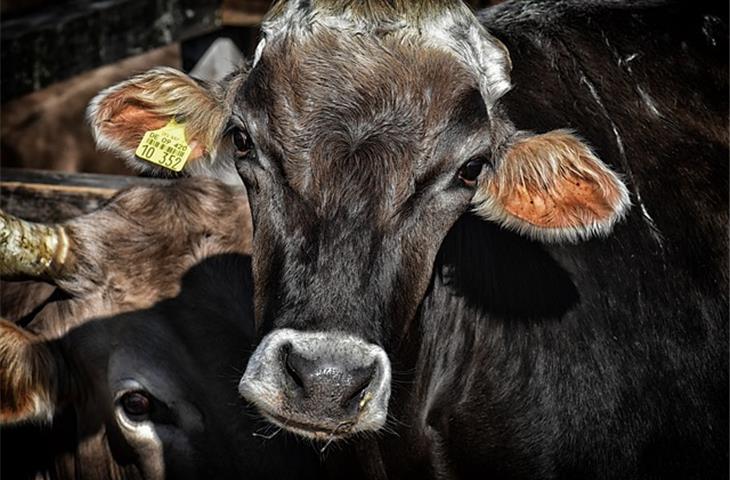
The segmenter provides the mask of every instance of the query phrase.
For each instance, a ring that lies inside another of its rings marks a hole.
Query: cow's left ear
[[[609,233],[616,221],[623,217],[630,205],[628,191],[621,179],[600,160],[587,145],[569,131],[557,130],[538,135],[519,133],[502,151],[501,158],[496,159],[494,171],[483,173],[474,198],[475,212],[484,218],[541,241],[575,241]]]
[[[27,422],[47,423],[51,421],[58,405],[62,367],[64,363],[61,355],[54,352],[42,339],[6,320],[0,319],[0,425]]]
[[[158,130],[169,125],[172,119],[184,126],[185,140],[192,150],[186,160],[188,165],[194,165],[212,157],[228,118],[229,110],[225,104],[223,91],[217,85],[195,80],[182,72],[164,66],[148,71],[100,92],[91,102],[87,110],[87,115],[98,147],[116,153],[135,169],[159,175],[170,174],[170,170],[135,155],[146,132]]]

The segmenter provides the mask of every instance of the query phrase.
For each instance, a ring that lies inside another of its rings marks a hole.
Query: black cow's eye
[[[132,391],[124,394],[120,399],[121,405],[124,411],[128,416],[137,417],[145,416],[149,414],[152,406],[152,402],[149,396],[145,392],[139,391]]]
[[[249,135],[244,130],[240,129],[235,129],[232,135],[233,143],[236,150],[236,155],[240,157],[244,157],[250,154],[253,150],[253,144],[250,139]]]
[[[471,186],[475,185],[478,177],[481,172],[485,162],[485,160],[481,158],[476,158],[468,161],[460,168],[458,173],[459,179],[463,181],[466,185]]]

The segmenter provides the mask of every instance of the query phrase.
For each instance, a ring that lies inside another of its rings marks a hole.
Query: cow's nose
[[[386,352],[379,346],[340,332],[307,332],[290,329],[277,329],[264,337],[249,361],[245,372],[239,384],[239,392],[271,421],[288,430],[310,437],[328,440],[362,431],[376,431],[385,424],[390,393],[390,363]]]
[[[317,356],[312,358],[297,351],[290,342],[282,346],[282,360],[284,364],[284,369],[293,388],[299,390],[299,395],[306,399],[325,402],[340,406],[348,414],[356,414],[360,403],[365,393],[373,380],[376,369],[374,362],[364,365],[348,364]]]

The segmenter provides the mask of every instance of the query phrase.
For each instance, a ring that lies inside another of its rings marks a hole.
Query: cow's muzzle
[[[390,363],[384,349],[355,337],[340,333],[305,332],[279,328],[264,338],[249,361],[246,371],[239,384],[239,392],[249,401],[256,405],[264,416],[277,425],[304,436],[326,440],[341,438],[360,431],[376,431],[385,424],[390,393]]]

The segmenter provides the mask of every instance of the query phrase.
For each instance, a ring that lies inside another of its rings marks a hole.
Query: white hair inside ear
[[[494,172],[483,176],[473,199],[474,211],[484,219],[496,222],[505,227],[540,241],[576,241],[609,234],[615,223],[625,215],[630,206],[628,190],[620,177],[601,161],[588,146],[572,133],[565,130],[556,130],[540,135],[524,134],[514,137],[495,167]]]

